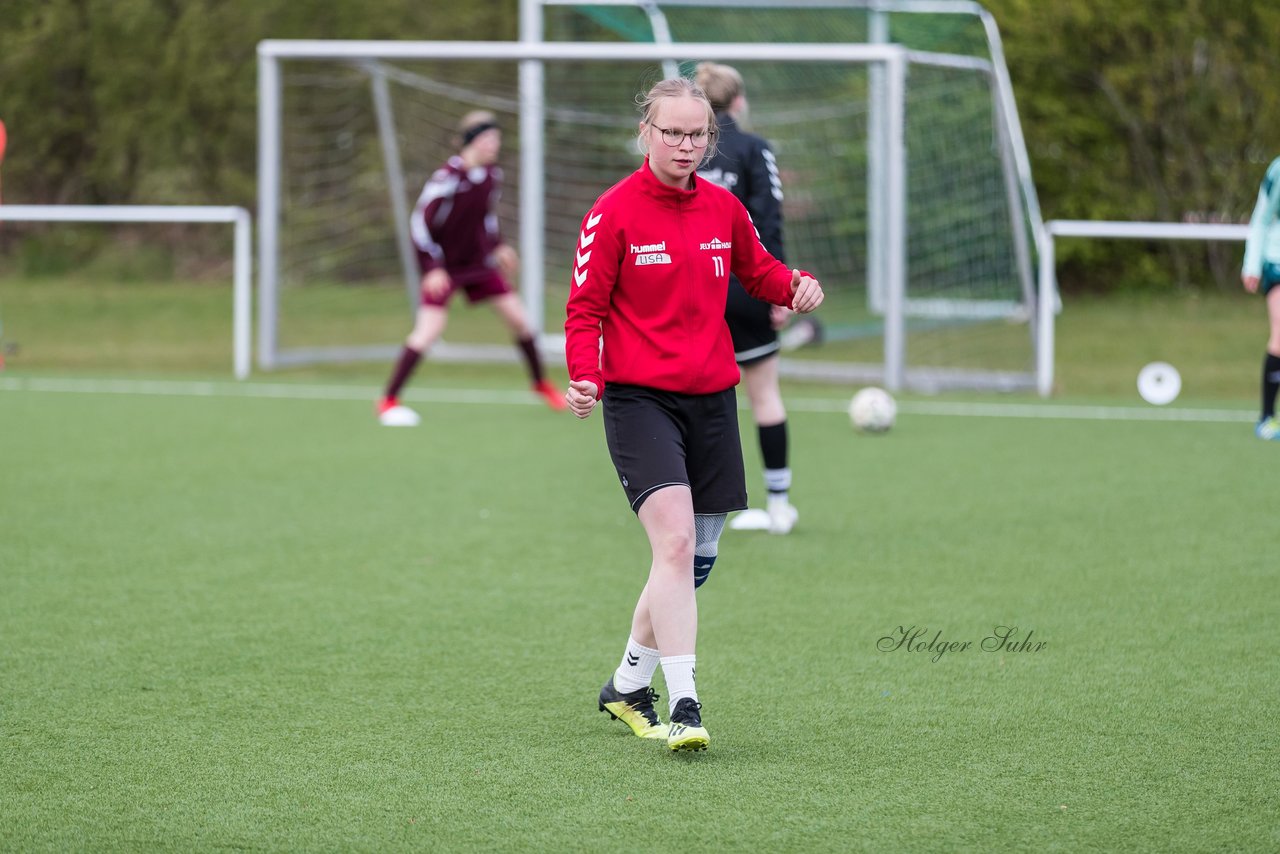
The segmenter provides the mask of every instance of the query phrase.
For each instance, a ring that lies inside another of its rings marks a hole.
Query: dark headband
[[[480,135],[488,130],[498,128],[497,122],[487,121],[469,127],[462,135],[462,146],[464,147],[468,145]]]

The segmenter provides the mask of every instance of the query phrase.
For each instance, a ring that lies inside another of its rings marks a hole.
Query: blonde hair
[[[732,66],[711,62],[701,62],[695,67],[695,82],[705,93],[715,113],[726,112],[737,97],[745,93],[745,85],[741,74]]]
[[[648,128],[652,126],[658,109],[658,102],[667,98],[689,97],[702,102],[707,108],[707,127],[712,139],[704,151],[703,158],[708,159],[715,155],[717,126],[713,108],[706,94],[694,81],[681,77],[664,79],[652,86],[647,93],[637,96],[636,101],[642,117],[637,136],[639,150],[647,156],[648,150],[646,135]]]
[[[453,140],[454,146],[459,150],[465,147],[475,136],[469,132],[479,128],[497,127],[497,118],[493,112],[486,110],[474,110],[465,114],[456,125],[456,130]]]

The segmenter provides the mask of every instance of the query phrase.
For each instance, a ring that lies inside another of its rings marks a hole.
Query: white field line
[[[0,378],[0,391],[18,391],[54,393],[109,394],[159,396],[288,399],[344,401],[350,400],[376,402],[379,391],[365,387],[316,385],[128,380],[5,378]],[[421,389],[408,391],[401,397],[407,401],[415,401],[447,403],[541,405],[540,401],[530,392],[512,392],[460,389]]]
[[[360,386],[255,383],[0,377],[0,391],[15,392],[100,394],[164,396],[326,400],[333,401],[367,401],[371,407],[379,391]],[[936,401],[899,401],[899,413],[909,415],[1123,421],[1153,421],[1231,423],[1249,422],[1255,417],[1252,410],[1077,405],[1045,403],[952,403]],[[406,402],[494,405],[544,405],[532,393],[522,390],[503,391],[423,388],[407,390],[403,397]],[[831,399],[787,397],[784,404],[793,411],[845,413],[847,401]],[[740,408],[746,408],[745,398],[740,399]]]
[[[898,401],[898,413],[912,415],[1048,419],[1069,420],[1206,422],[1213,423],[1236,423],[1249,422],[1257,418],[1253,410],[1167,408],[1161,407],[1097,406],[1063,404],[1017,403],[956,403],[921,401]],[[788,410],[819,412],[835,411],[844,412],[848,406],[846,402],[815,399],[783,399]]]

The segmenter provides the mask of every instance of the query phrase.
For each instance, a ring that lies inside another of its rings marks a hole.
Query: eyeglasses
[[[665,144],[671,147],[678,147],[687,136],[694,148],[705,148],[709,143],[714,133],[704,129],[690,132],[686,132],[671,128],[662,128],[655,125],[654,128],[661,132],[662,138]]]

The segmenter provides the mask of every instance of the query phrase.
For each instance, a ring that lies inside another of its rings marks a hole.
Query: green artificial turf
[[[370,414],[377,383],[352,383],[348,400],[263,396],[39,391],[11,371],[0,393],[0,850],[383,850],[1064,851],[1275,850],[1280,846],[1274,636],[1278,581],[1270,500],[1277,448],[1252,438],[1245,409],[1238,424],[940,416],[907,398],[896,428],[881,438],[854,435],[839,408],[844,391],[789,388],[798,526],[790,537],[726,531],[712,580],[700,591],[699,688],[713,745],[705,754],[675,756],[596,712],[595,695],[620,658],[649,555],[608,461],[598,416],[584,424],[523,401],[517,368],[464,372],[438,365],[413,388],[425,425],[413,430],[378,429]],[[891,647],[901,628],[973,646],[942,653]],[[1021,651],[980,649],[1000,625],[1045,646]],[[427,394],[476,385],[505,403],[464,403]],[[759,504],[759,464],[744,412],[749,487]]]

